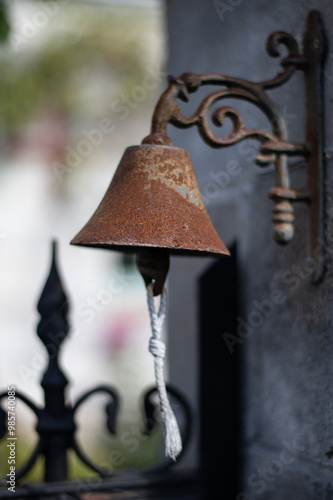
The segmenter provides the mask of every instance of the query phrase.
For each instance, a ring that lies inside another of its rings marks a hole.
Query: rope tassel
[[[160,339],[166,313],[167,297],[166,289],[164,288],[161,296],[159,309],[156,313],[153,291],[153,282],[147,286],[147,297],[151,323],[152,335],[149,342],[149,350],[154,357],[155,378],[159,397],[160,409],[164,428],[165,438],[165,455],[175,460],[182,450],[182,445],[180,433],[176,419],[167,396],[164,373],[164,361],[166,350],[165,344]]]

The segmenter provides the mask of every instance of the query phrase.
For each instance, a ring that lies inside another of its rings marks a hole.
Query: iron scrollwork
[[[285,244],[291,240],[294,234],[294,219],[292,201],[306,201],[310,208],[310,247],[313,254],[322,235],[320,222],[323,207],[322,190],[322,109],[321,75],[326,49],[326,41],[318,12],[312,11],[309,16],[303,42],[303,50],[302,54],[295,38],[286,32],[278,31],[272,34],[267,41],[267,51],[271,57],[280,57],[279,45],[283,45],[289,53],[281,62],[282,70],[274,78],[258,83],[219,74],[202,74],[184,73],[178,78],[168,77],[169,85],[157,104],[153,117],[151,134],[143,140],[143,144],[162,144],[168,146],[172,145],[165,128],[170,123],[179,128],[187,128],[195,125],[204,141],[209,145],[216,148],[230,146],[248,138],[257,139],[260,143],[259,153],[255,156],[255,162],[263,167],[274,163],[275,169],[276,183],[269,193],[274,202],[273,211],[274,235],[278,243]],[[296,70],[303,70],[305,77],[306,107],[307,111],[306,140],[304,144],[292,143],[288,141],[285,121],[280,111],[266,92],[288,82]],[[271,132],[254,128],[247,128],[237,110],[228,106],[221,106],[212,113],[212,122],[217,126],[222,127],[228,117],[231,121],[234,129],[224,137],[217,136],[210,126],[210,116],[213,105],[227,98],[239,99],[252,103],[262,111],[271,124]],[[288,171],[287,158],[290,154],[306,158],[308,171],[308,187],[303,190],[291,188]],[[183,114],[176,100],[188,101],[190,94],[207,85],[224,87],[210,94],[202,100],[195,113],[188,117]],[[317,280],[322,275],[322,269],[317,268]]]
[[[44,391],[45,403],[44,407],[37,406],[24,395],[15,390],[15,397],[27,405],[35,414],[37,418],[38,443],[23,466],[16,470],[15,476],[16,482],[24,477],[33,467],[40,456],[44,457],[44,479],[46,483],[64,481],[68,479],[68,450],[71,449],[88,468],[97,473],[103,478],[109,478],[114,475],[114,469],[99,466],[85,454],[76,437],[76,429],[75,416],[83,404],[91,397],[100,393],[108,394],[109,400],[105,407],[107,429],[112,434],[116,434],[117,420],[119,405],[119,396],[116,389],[108,385],[100,385],[86,392],[72,405],[65,401],[65,391],[68,381],[59,365],[58,359],[61,346],[68,334],[69,329],[67,317],[69,308],[68,301],[59,276],[56,261],[56,244],[53,242],[53,254],[50,272],[38,304],[38,310],[41,316],[37,329],[37,333],[47,350],[49,363],[41,382]],[[182,429],[183,449],[184,454],[190,436],[192,416],[189,405],[184,397],[177,389],[168,385],[167,390],[183,413],[184,424]],[[152,432],[158,421],[156,414],[157,405],[153,399],[156,388],[154,387],[146,391],[142,398],[144,415],[143,424],[144,432],[147,436]],[[0,396],[0,440],[7,434],[7,413],[1,406],[1,401],[5,401],[8,396],[8,392],[2,392]],[[166,459],[160,463],[140,472],[146,473],[151,472],[163,472],[175,463],[171,460]],[[5,487],[7,478],[3,476],[0,480]],[[20,495],[20,488],[10,496]]]

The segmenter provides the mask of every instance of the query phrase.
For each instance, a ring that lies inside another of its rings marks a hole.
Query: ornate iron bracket
[[[114,469],[99,466],[87,457],[81,448],[75,436],[76,431],[75,416],[77,411],[86,400],[97,393],[106,393],[111,398],[105,408],[107,428],[111,434],[116,434],[116,423],[119,406],[119,397],[116,390],[112,386],[102,385],[94,388],[83,394],[73,406],[65,402],[65,390],[68,383],[67,379],[59,366],[58,359],[62,342],[66,339],[69,330],[67,318],[69,308],[68,301],[59,276],[56,263],[56,244],[53,242],[53,254],[50,272],[38,304],[38,310],[41,316],[37,329],[37,333],[47,350],[49,361],[48,366],[43,376],[41,383],[45,396],[45,404],[43,408],[36,405],[25,396],[16,390],[15,397],[25,403],[37,416],[37,431],[39,438],[37,445],[24,465],[16,472],[15,476],[17,481],[26,475],[35,464],[39,456],[45,456],[44,478],[46,482],[58,482],[68,479],[67,453],[69,449],[73,450],[81,461],[89,468],[104,478],[114,476]],[[184,425],[182,430],[183,448],[183,453],[190,438],[192,416],[188,403],[179,391],[172,387],[167,386],[168,393],[173,397],[184,416]],[[155,387],[146,391],[143,397],[144,419],[143,425],[145,434],[150,434],[158,421],[155,410],[158,406],[154,401],[152,397],[156,391]],[[7,434],[7,413],[0,405],[0,440]],[[170,467],[175,463],[170,459],[166,459],[161,463],[141,472],[160,472]],[[8,397],[7,391],[0,394],[0,403]],[[0,479],[6,487],[6,476]],[[20,490],[10,496],[20,495]]]
[[[282,70],[275,78],[259,83],[217,74],[198,75],[186,72],[178,78],[168,77],[169,85],[157,104],[153,117],[151,134],[142,141],[143,144],[154,144],[173,145],[166,132],[166,126],[170,123],[180,128],[185,128],[196,125],[201,136],[208,145],[217,148],[235,144],[247,138],[257,139],[260,143],[259,153],[255,158],[255,162],[260,166],[264,167],[273,163],[275,167],[276,183],[269,193],[270,198],[274,201],[273,212],[274,234],[276,241],[284,245],[292,239],[294,232],[294,219],[292,202],[303,201],[309,204],[310,236],[310,250],[312,257],[322,244],[323,238],[322,222],[323,216],[323,139],[322,72],[326,49],[326,41],[319,15],[315,10],[309,15],[303,41],[303,52],[300,51],[297,41],[290,34],[280,31],[274,33],[267,39],[267,51],[273,57],[279,57],[279,44],[285,45],[289,53],[281,62]],[[266,92],[287,82],[296,70],[303,70],[305,83],[306,127],[306,139],[304,144],[296,144],[288,141],[284,118]],[[212,120],[215,125],[222,126],[226,117],[232,120],[233,130],[225,137],[218,137],[210,127],[209,114],[212,107],[216,102],[227,98],[234,98],[247,101],[257,106],[266,116],[271,123],[272,133],[254,128],[246,128],[240,115],[233,107],[223,106],[215,110],[212,115]],[[291,188],[287,165],[287,157],[292,155],[303,156],[307,164],[307,187],[303,190]],[[205,85],[218,85],[224,88],[205,97],[193,115],[189,117],[183,115],[176,100],[188,101],[189,94]],[[320,280],[323,270],[319,262],[315,280]]]

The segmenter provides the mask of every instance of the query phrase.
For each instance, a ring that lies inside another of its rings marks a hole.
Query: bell
[[[166,310],[166,291],[164,286],[169,266],[169,254],[182,254],[212,256],[229,255],[228,251],[215,231],[204,206],[190,158],[189,153],[182,149],[159,144],[145,144],[127,148],[109,187],[96,212],[71,243],[77,245],[135,252],[137,256],[137,265],[147,287],[147,298],[152,330],[152,336],[149,342],[149,349],[155,359],[154,368],[165,437],[165,454],[175,460],[182,450],[182,441],[177,422],[168,399],[164,376],[164,366],[165,346],[160,337]],[[160,306],[157,312],[154,303],[154,296],[160,295]]]
[[[74,245],[102,248],[136,253],[138,268],[147,285],[154,280],[154,295],[161,295],[169,266],[169,254],[183,254],[201,256],[214,256],[229,255],[229,251],[221,241],[212,224],[203,203],[189,154],[186,150],[170,146],[151,144],[144,144],[127,148],[109,187],[99,206],[89,221],[72,241]]]
[[[166,249],[170,254],[187,254],[205,256],[229,255],[229,252],[218,236],[210,220],[203,203],[189,154],[186,150],[174,147],[155,145],[141,145],[127,148],[109,187],[101,203],[89,221],[70,243],[77,245],[104,248],[116,250],[137,252],[141,247],[145,247]]]

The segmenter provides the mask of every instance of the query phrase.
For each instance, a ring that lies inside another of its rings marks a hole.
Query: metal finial
[[[66,337],[68,333],[68,324],[67,317],[69,309],[68,302],[58,271],[56,258],[57,248],[57,241],[52,241],[52,256],[50,272],[39,300],[37,309],[41,316],[41,319],[38,325],[37,330],[38,335],[46,347],[49,353],[53,356],[59,349],[61,343]]]

